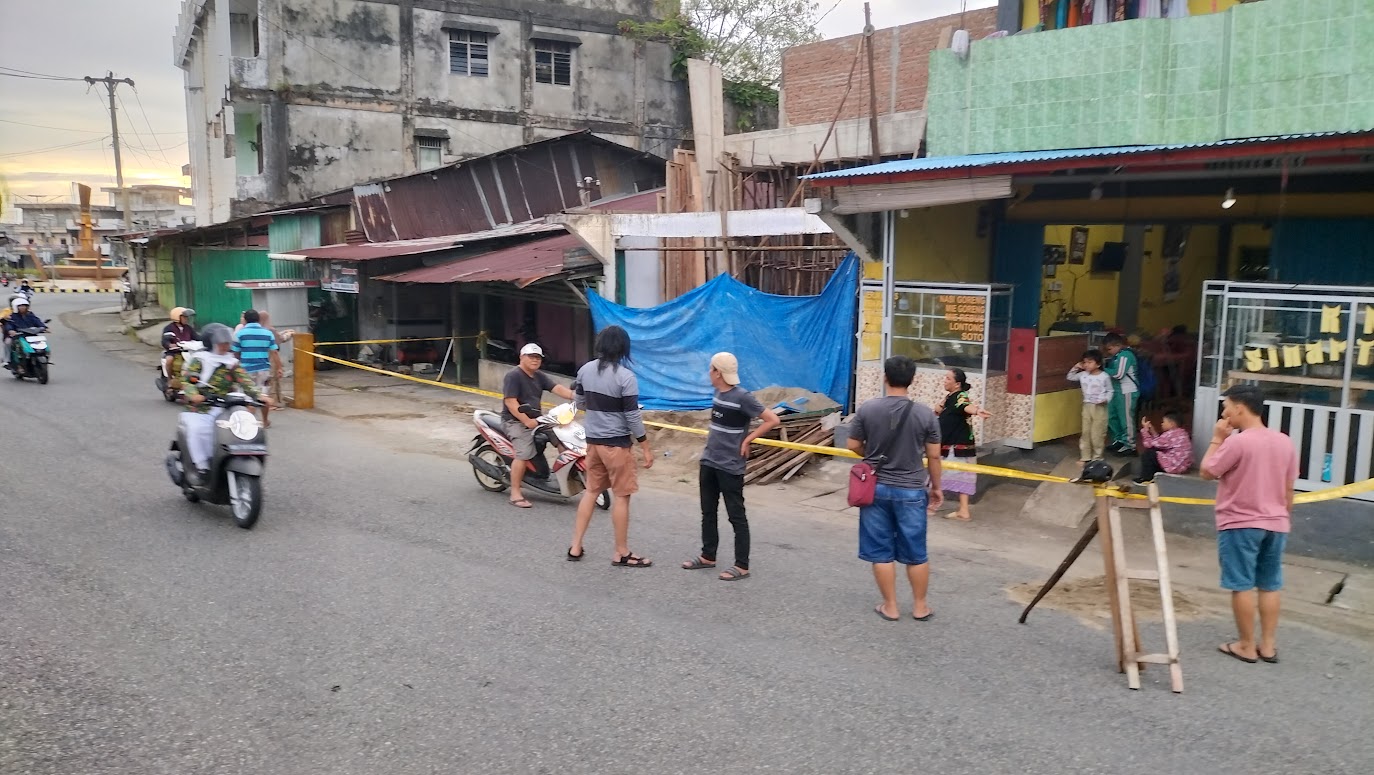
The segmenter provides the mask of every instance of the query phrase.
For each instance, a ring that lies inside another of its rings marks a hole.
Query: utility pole
[[[126,232],[132,232],[134,227],[128,193],[124,187],[116,104],[116,89],[121,84],[126,84],[132,88],[135,86],[134,81],[128,78],[114,79],[112,71],[107,71],[107,76],[100,78],[87,76],[83,79],[90,85],[103,84],[107,90],[112,131],[112,142],[116,173],[117,188],[120,192]],[[104,259],[96,259],[96,279],[100,279]]]
[[[865,26],[863,30],[864,38],[864,44],[867,49],[867,63],[870,98],[870,130],[871,158],[874,164],[881,161],[881,154],[877,114],[874,51],[873,46],[875,29],[872,25],[870,3],[864,2]]]

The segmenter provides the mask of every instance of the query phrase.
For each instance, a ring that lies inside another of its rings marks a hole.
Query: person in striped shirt
[[[280,374],[282,369],[278,344],[274,333],[260,324],[261,315],[257,310],[250,309],[243,312],[243,325],[236,333],[232,351],[239,357],[241,365],[259,388],[265,390],[274,374]],[[261,411],[264,428],[270,427],[268,408],[264,406]]]

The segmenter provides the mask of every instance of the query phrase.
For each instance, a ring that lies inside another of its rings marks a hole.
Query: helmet
[[[234,336],[232,329],[223,324],[217,323],[210,323],[203,328],[201,332],[201,338],[208,348],[212,348],[220,344],[229,344],[233,342]]]
[[[169,349],[178,341],[176,333],[170,332],[164,332],[161,338],[161,342],[164,349]]]
[[[11,308],[16,308],[20,306],[30,306],[30,301],[25,296],[15,296],[10,301]]]
[[[178,322],[182,316],[193,317],[195,314],[195,310],[191,308],[175,307],[170,312],[170,319],[174,322]]]
[[[1080,478],[1083,481],[1103,484],[1112,480],[1114,473],[1113,469],[1109,464],[1102,460],[1092,460],[1084,465]]]

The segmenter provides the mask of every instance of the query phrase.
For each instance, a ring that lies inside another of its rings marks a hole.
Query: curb
[[[120,289],[102,289],[80,288],[73,289],[71,288],[56,288],[36,287],[32,289],[37,293],[121,293]]]

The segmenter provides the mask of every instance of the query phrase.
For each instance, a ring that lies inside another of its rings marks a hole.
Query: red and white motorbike
[[[575,419],[577,411],[572,403],[564,403],[537,417],[537,427],[534,432],[536,455],[528,464],[522,485],[547,494],[573,499],[586,489],[586,438],[583,426]],[[480,487],[492,492],[502,492],[510,487],[511,467],[515,453],[514,447],[503,431],[500,413],[477,409],[472,417],[477,431],[468,458]],[[611,500],[609,490],[598,495],[597,506],[604,510],[609,508]],[[551,464],[545,453],[550,445],[558,453]],[[530,417],[535,413],[531,407],[521,407]]]

